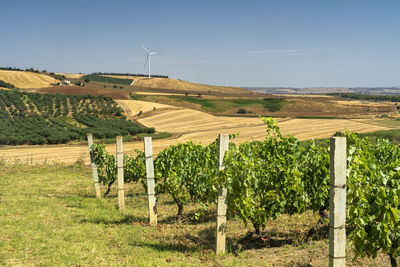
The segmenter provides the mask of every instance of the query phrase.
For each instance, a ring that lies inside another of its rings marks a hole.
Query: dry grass
[[[19,88],[39,88],[50,87],[52,83],[54,83],[58,81],[53,78],[43,74],[29,72],[21,71],[14,71],[0,70],[0,80],[2,80],[8,83],[10,83],[14,85]]]
[[[35,166],[19,165],[0,165],[0,185],[2,189],[0,196],[0,266],[195,266],[328,266],[328,242],[324,230],[307,242],[305,238],[309,229],[316,223],[317,217],[311,212],[292,216],[284,215],[273,221],[269,222],[262,232],[262,238],[253,238],[249,233],[253,229],[234,217],[227,221],[227,254],[216,256],[214,252],[215,237],[215,208],[211,207],[208,213],[198,221],[192,220],[196,205],[192,203],[184,208],[183,224],[176,224],[176,206],[168,195],[161,195],[157,205],[159,223],[157,227],[149,226],[147,222],[147,196],[140,184],[126,184],[126,208],[123,212],[117,209],[116,187],[112,190],[109,198],[95,199],[90,167],[54,165]],[[359,259],[352,261],[352,245],[347,245],[347,266],[390,266],[388,257],[381,254],[375,259]]]
[[[223,86],[219,86],[203,84],[194,83],[186,81],[181,80],[180,83],[189,91],[202,92],[206,93],[208,92],[227,93],[240,94],[240,93],[244,94],[248,93],[247,94],[251,93],[251,91],[241,88],[237,87],[232,87],[228,86],[228,87]]]
[[[84,77],[84,74],[80,74],[68,73],[57,73],[55,74],[64,75],[66,78],[71,79],[78,79],[82,77],[83,75]]]

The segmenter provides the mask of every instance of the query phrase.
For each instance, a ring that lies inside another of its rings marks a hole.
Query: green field
[[[253,227],[246,226],[238,219],[228,220],[227,239],[228,253],[224,256],[216,256],[213,251],[214,247],[215,209],[211,208],[210,212],[199,221],[194,221],[192,217],[196,207],[192,205],[185,213],[182,224],[175,224],[176,206],[166,195],[161,195],[158,205],[159,225],[154,227],[147,225],[147,197],[141,185],[127,184],[126,210],[120,212],[117,207],[116,191],[114,187],[109,198],[95,199],[90,168],[77,165],[8,165],[0,164],[0,262],[1,266],[135,266],[197,266],[201,265],[210,266],[326,266],[328,262],[328,241],[325,232],[309,241],[305,242],[307,231],[317,222],[317,216],[309,212],[299,216],[283,216],[269,223],[262,233],[264,238],[254,241],[248,233]],[[349,255],[348,262],[349,266],[389,266],[388,258],[380,254],[376,260],[362,259],[352,262],[352,252],[350,244],[348,248]]]
[[[108,77],[100,75],[90,74],[91,75],[86,75],[81,77],[82,80],[85,80],[98,82],[114,84],[125,85],[129,85],[131,84],[133,80],[131,79],[124,79],[120,78]]]
[[[282,98],[266,98],[262,99],[254,98],[228,99],[210,99],[201,97],[187,96],[152,96],[132,95],[132,99],[138,100],[142,100],[155,101],[160,98],[169,99],[173,100],[178,103],[189,103],[193,104],[200,105],[201,109],[205,111],[210,112],[221,113],[234,108],[239,108],[262,107],[270,112],[274,112],[278,111],[289,102]]]

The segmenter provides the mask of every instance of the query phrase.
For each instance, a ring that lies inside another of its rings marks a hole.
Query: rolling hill
[[[148,79],[147,77],[125,76],[107,76],[110,77],[125,79],[133,79],[132,87],[147,88],[166,90],[172,90],[186,92],[207,93],[211,92],[216,93],[239,94],[247,94],[251,92],[246,89],[238,87],[230,87],[210,85],[204,84],[194,83],[178,79],[168,78],[154,78]]]
[[[47,75],[43,74],[36,73],[23,71],[16,71],[0,70],[0,80],[12,84],[18,88],[23,88],[27,89],[32,88],[39,88],[50,87],[52,83],[58,82],[57,80]]]

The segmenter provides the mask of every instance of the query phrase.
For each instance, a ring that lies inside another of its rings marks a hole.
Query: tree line
[[[330,95],[344,98],[360,100],[375,101],[377,102],[380,101],[396,102],[400,102],[400,95],[376,95],[366,94],[346,93],[332,93],[328,95]]]

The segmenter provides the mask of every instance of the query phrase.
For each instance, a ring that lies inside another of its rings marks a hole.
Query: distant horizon
[[[261,88],[259,89],[268,88],[295,88],[300,89],[307,88],[311,89],[314,88],[324,88],[328,89],[333,88],[331,89],[338,88],[371,88],[369,89],[378,88],[387,88],[385,89],[393,88],[400,89],[400,86],[395,86],[397,85],[391,86],[240,86],[229,84],[227,87],[238,87],[247,89],[254,88]],[[0,66],[0,67],[7,67],[23,69],[24,70],[32,68],[41,71],[45,70],[48,72],[60,73],[71,74],[86,74],[84,75],[100,72],[100,71],[95,71],[87,73],[85,72],[68,72],[56,71],[49,69],[45,68],[41,69],[33,66],[28,66],[28,67],[12,65],[13,66]],[[169,78],[183,80],[196,83],[212,85],[225,87],[226,85],[206,83],[203,83],[190,80],[180,79],[182,78],[173,77],[160,73],[153,73],[152,76],[168,76]],[[116,73],[127,74],[148,75],[144,72],[126,72],[102,71],[104,73]]]

